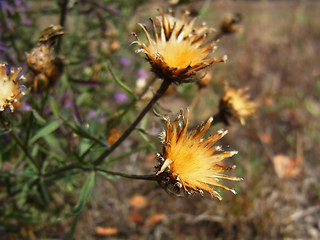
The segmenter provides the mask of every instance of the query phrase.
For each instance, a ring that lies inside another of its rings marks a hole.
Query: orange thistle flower
[[[225,88],[224,96],[221,98],[219,106],[220,111],[219,113],[225,123],[228,124],[230,120],[233,120],[240,121],[243,126],[245,123],[245,118],[254,115],[256,109],[256,105],[254,102],[250,101],[249,100],[250,97],[246,92],[247,89],[235,89],[228,87]]]
[[[145,53],[154,73],[159,77],[167,81],[174,83],[192,82],[199,79],[196,74],[201,70],[215,63],[226,61],[226,56],[223,58],[208,57],[212,53],[213,53],[216,48],[217,41],[212,42],[205,45],[204,42],[207,38],[208,34],[210,30],[203,24],[194,28],[195,19],[188,20],[189,16],[189,12],[186,12],[181,19],[174,18],[171,11],[168,15],[161,12],[161,16],[151,20],[154,35],[154,39],[151,38],[145,25],[139,24],[146,34],[148,45],[146,45],[135,35],[138,40],[133,42],[142,47],[136,51]]]
[[[219,178],[233,180],[241,180],[243,179],[222,174],[222,172],[233,169],[235,167],[226,167],[217,163],[228,157],[235,155],[238,151],[221,151],[221,146],[212,146],[228,132],[226,131],[218,131],[218,133],[206,139],[203,138],[206,132],[209,128],[213,120],[212,117],[203,125],[191,132],[187,132],[187,128],[189,122],[188,111],[185,118],[182,109],[180,114],[171,126],[169,119],[165,119],[166,123],[166,130],[163,135],[163,154],[156,154],[160,164],[156,167],[157,175],[163,175],[160,181],[161,185],[170,192],[176,194],[189,194],[193,192],[200,192],[207,191],[213,196],[221,200],[223,198],[209,185],[221,187],[236,194],[235,190],[229,188],[219,182]]]
[[[16,68],[18,69],[12,68],[10,69],[7,65],[3,64],[0,64],[0,111],[4,111],[7,107],[13,112],[15,107],[19,106],[20,97],[25,94],[23,85],[19,85],[20,81],[24,79],[24,76],[20,75],[21,68]]]

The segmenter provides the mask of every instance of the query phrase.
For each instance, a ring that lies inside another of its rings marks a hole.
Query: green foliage
[[[128,53],[134,54],[129,45],[130,31],[127,24],[140,1],[110,3],[109,1],[84,1],[80,4],[76,1],[68,1],[67,9],[63,6],[67,1],[58,0],[46,2],[30,1],[16,6],[17,1],[7,1],[0,10],[1,24],[5,30],[0,39],[6,49],[6,54],[1,61],[15,67],[27,62],[25,53],[30,53],[37,45],[37,38],[44,27],[66,20],[65,35],[56,41],[52,55],[56,54],[62,57],[65,65],[61,78],[48,89],[36,89],[33,81],[28,83],[29,91],[22,101],[24,105],[13,114],[8,111],[0,113],[1,124],[0,129],[0,225],[5,227],[6,231],[16,232],[27,223],[40,224],[44,221],[60,221],[64,219],[74,217],[74,221],[68,236],[70,240],[76,228],[79,215],[89,201],[95,185],[96,176],[94,160],[111,147],[106,139],[111,129],[131,121],[135,115],[138,96],[134,90],[137,70],[144,63],[134,62],[135,68],[125,68],[120,58],[128,58]],[[154,149],[153,142],[149,140],[150,136],[137,131],[143,140],[142,144],[138,144],[132,148],[109,157],[100,163],[102,167],[110,167],[120,160],[134,153],[147,149]],[[114,175],[99,172],[109,180],[115,179]],[[116,41],[121,48],[111,50],[110,45]],[[30,74],[30,70],[23,73],[27,78]],[[147,121],[142,126],[147,129]],[[97,10],[98,5],[104,8]],[[86,172],[90,175],[85,179]],[[10,13],[12,7],[14,14]],[[116,94],[120,96],[118,100]]]

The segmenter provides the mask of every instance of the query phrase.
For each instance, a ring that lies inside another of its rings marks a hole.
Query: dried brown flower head
[[[238,31],[239,31],[240,27],[240,23],[242,19],[242,18],[241,14],[237,13],[236,14],[228,16],[224,19],[220,27],[220,30],[222,34],[229,34],[234,33]]]
[[[33,49],[30,54],[26,54],[27,60],[27,65],[31,72],[27,76],[27,82],[32,86],[34,91],[42,90],[46,90],[50,88],[55,82],[59,80],[63,71],[64,66],[64,62],[62,58],[58,56],[54,56],[53,51],[53,45],[56,39],[64,34],[63,27],[54,25],[50,25],[41,31],[38,42],[38,46]]]
[[[195,18],[189,18],[189,13],[185,12],[181,19],[176,18],[172,16],[172,12],[165,14],[161,11],[161,15],[151,20],[153,31],[154,39],[151,38],[145,25],[139,24],[145,32],[147,38],[148,44],[144,44],[135,34],[137,41],[132,42],[139,45],[141,48],[136,51],[145,53],[154,73],[159,77],[167,81],[174,83],[181,83],[195,81],[202,77],[198,74],[200,70],[202,70],[215,63],[224,62],[226,58],[209,57],[213,53],[216,47],[217,41],[205,44],[208,34],[211,30],[203,24],[197,27],[194,27]]]
[[[52,53],[52,46],[55,41],[57,37],[62,36],[64,33],[63,27],[59,25],[50,25],[42,30],[39,35],[38,43],[38,47],[34,48],[30,54],[27,54],[27,64],[30,69],[35,72],[44,72],[44,70],[47,66],[53,60]]]
[[[163,175],[160,181],[160,185],[173,194],[189,194],[193,192],[199,192],[208,191],[212,196],[223,199],[217,192],[213,190],[211,186],[216,186],[221,187],[235,193],[235,190],[229,188],[219,182],[219,178],[233,180],[243,180],[240,178],[224,175],[223,172],[233,169],[235,167],[229,167],[218,164],[221,160],[235,155],[238,151],[222,151],[220,146],[213,146],[216,142],[222,138],[228,132],[221,130],[216,134],[206,139],[203,138],[214,118],[210,118],[207,122],[191,132],[187,131],[189,121],[188,112],[185,117],[182,111],[177,119],[171,124],[169,120],[165,118],[166,124],[166,130],[163,135],[163,154],[156,154],[160,164],[156,167],[157,175]]]
[[[10,69],[8,65],[2,64],[0,64],[0,111],[4,111],[7,107],[8,108],[13,112],[15,108],[19,105],[21,96],[25,94],[25,88],[23,85],[19,85],[19,83],[25,78],[21,75],[20,74],[21,68],[16,68],[18,69],[12,68]]]
[[[39,35],[38,44],[47,44],[50,46],[54,43],[57,38],[58,37],[64,35],[64,29],[62,26],[58,25],[51,25],[43,29]]]
[[[219,108],[220,112],[219,113],[223,120],[227,125],[231,121],[240,121],[243,126],[245,123],[245,118],[249,117],[254,115],[256,108],[256,104],[248,99],[251,97],[246,93],[246,89],[236,89],[228,87],[226,87],[225,90],[224,94],[220,101]]]
[[[27,65],[29,68],[30,69],[36,73],[40,73],[44,71],[44,70],[51,60],[51,48],[49,45],[45,44],[43,44],[33,49],[30,54],[26,54],[27,60]]]

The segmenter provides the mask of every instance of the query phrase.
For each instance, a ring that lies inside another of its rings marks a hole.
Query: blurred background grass
[[[132,40],[130,32],[139,32],[136,22],[148,23],[148,18],[157,14],[157,8],[173,8],[177,13],[187,9],[196,15],[200,14],[198,22],[206,21],[208,25],[218,29],[227,15],[238,13],[242,16],[241,28],[237,33],[222,37],[216,55],[228,54],[228,63],[218,64],[213,68],[211,86],[201,91],[199,100],[191,114],[193,125],[197,124],[217,112],[219,100],[226,82],[233,87],[248,87],[252,98],[259,106],[255,117],[247,120],[245,127],[238,123],[227,126],[219,124],[213,126],[212,133],[225,127],[230,131],[223,141],[223,147],[240,151],[234,158],[226,161],[228,165],[237,164],[234,175],[243,177],[244,181],[234,184],[237,195],[221,191],[224,199],[219,201],[208,196],[192,196],[188,198],[176,198],[169,195],[155,184],[150,182],[121,179],[110,181],[110,176],[98,177],[90,201],[78,217],[73,239],[305,239],[320,239],[320,220],[319,129],[320,57],[317,53],[320,37],[320,3],[316,1],[181,1],[172,6],[166,1],[69,1],[65,30],[60,52],[67,62],[62,78],[49,97],[57,102],[61,115],[73,117],[98,138],[105,139],[116,116],[126,109],[133,97],[116,84],[108,69],[109,65],[118,78],[137,94],[143,90],[139,84],[152,78],[143,57],[134,53],[135,46],[128,46]],[[13,200],[2,192],[2,208],[12,208],[20,214],[1,217],[0,238],[7,239],[61,239],[66,237],[75,222],[73,218],[63,218],[75,205],[85,179],[83,175],[70,175],[48,190],[52,192],[50,204],[35,208],[24,205],[37,200],[22,198],[12,206]],[[2,5],[3,19],[7,29],[1,28],[1,60],[15,66],[24,65],[26,52],[30,52],[35,45],[39,32],[48,25],[60,23],[62,1],[6,1],[16,9],[13,14]],[[149,134],[134,134],[113,154],[112,169],[137,174],[152,174],[155,163],[154,152],[161,149],[157,136],[163,128],[161,121],[149,113],[140,127]],[[168,110],[167,115],[174,116],[179,109],[190,106],[198,88],[193,84],[177,86],[160,100],[158,108]],[[68,136],[68,141],[45,140],[52,150],[58,146],[60,159],[55,166],[64,166],[66,159],[74,157],[67,149],[76,149],[83,153],[90,142],[75,135],[73,143]],[[119,132],[126,128],[156,89],[152,85],[143,99],[122,118],[117,128]],[[0,143],[2,147],[1,169],[10,168],[14,162],[11,154],[7,152],[6,140],[2,138]],[[71,131],[62,129],[62,135],[69,136]],[[79,114],[74,111],[73,104],[78,106]],[[126,152],[125,158],[119,158]]]

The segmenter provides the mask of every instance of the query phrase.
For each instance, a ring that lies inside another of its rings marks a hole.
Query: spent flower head
[[[187,130],[189,122],[188,111],[185,117],[182,111],[171,126],[169,119],[165,119],[166,123],[166,129],[163,134],[163,154],[157,154],[159,164],[156,168],[157,174],[163,176],[159,182],[165,189],[174,194],[189,194],[193,192],[200,192],[207,191],[213,196],[221,200],[223,198],[210,186],[216,186],[221,187],[235,193],[235,190],[231,189],[219,182],[219,178],[233,180],[243,180],[240,178],[224,175],[223,172],[233,169],[235,167],[228,167],[217,163],[224,159],[235,155],[238,151],[223,151],[220,146],[213,146],[216,142],[222,138],[228,132],[222,130],[212,136],[207,138],[203,138],[206,132],[209,128],[213,120],[212,116],[204,125],[202,125],[189,133]]]
[[[15,108],[16,107],[20,104],[20,100],[21,96],[25,94],[26,90],[25,86],[19,84],[23,79],[24,81],[24,76],[20,74],[21,68],[10,68],[8,65],[4,64],[0,64],[0,111],[4,111],[7,107],[8,108],[13,112]]]
[[[240,13],[235,13],[237,14],[227,16],[223,21],[221,24],[220,29],[221,33],[224,34],[229,34],[237,32],[240,28],[240,24],[242,20],[242,17]]]
[[[27,82],[33,86],[34,91],[43,90],[47,90],[55,84],[60,78],[63,72],[64,64],[64,60],[58,56],[54,56],[53,51],[53,46],[57,38],[62,36],[64,33],[63,27],[56,25],[50,25],[41,31],[37,45],[37,47],[33,48],[31,52],[26,54],[27,60],[27,65],[30,71],[27,77]]]
[[[219,110],[219,114],[222,118],[223,120],[227,125],[231,121],[240,121],[243,126],[245,123],[245,118],[249,117],[254,115],[256,108],[256,103],[253,102],[249,100],[250,96],[246,93],[246,89],[237,89],[231,88],[227,86],[225,89],[223,97],[220,99]]]
[[[211,55],[216,48],[217,41],[210,42],[206,42],[209,33],[213,30],[208,28],[204,24],[194,27],[195,18],[190,18],[189,12],[185,12],[181,19],[173,17],[172,12],[166,14],[160,11],[161,15],[151,20],[153,32],[153,39],[151,38],[146,26],[140,24],[146,35],[148,43],[146,44],[141,41],[135,34],[137,40],[133,42],[139,45],[140,47],[136,52],[141,52],[146,54],[147,59],[151,65],[153,72],[159,77],[172,83],[179,83],[190,82],[198,80],[204,75],[199,75],[200,71],[215,63],[226,61],[226,57],[220,58],[212,57]]]

